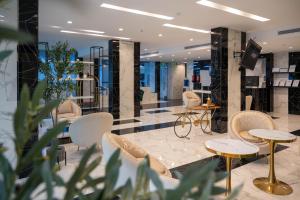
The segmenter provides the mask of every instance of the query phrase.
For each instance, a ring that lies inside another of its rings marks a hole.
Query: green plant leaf
[[[52,177],[52,173],[48,173],[51,171],[50,166],[50,164],[48,160],[47,160],[43,162],[41,170],[41,174],[44,181],[46,183],[46,187],[47,195],[48,200],[52,200],[53,198],[53,188],[52,183],[53,179]]]
[[[39,106],[40,100],[42,99],[44,91],[46,87],[46,83],[45,81],[41,81],[41,83],[40,81],[34,91],[32,98],[32,108],[34,109]]]
[[[1,25],[0,26],[0,38],[3,40],[7,40],[21,42],[28,42],[33,41],[33,37],[29,34],[19,31],[13,28]]]
[[[157,173],[149,167],[147,170],[148,175],[157,189],[159,197],[161,198],[159,199],[165,199],[166,193],[164,189],[163,185]]]
[[[1,62],[5,59],[10,56],[13,51],[11,50],[4,50],[0,52],[0,62]]]

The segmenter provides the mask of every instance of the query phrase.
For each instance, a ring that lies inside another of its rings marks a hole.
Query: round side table
[[[253,180],[254,185],[259,188],[259,189],[268,193],[279,195],[287,195],[292,193],[293,189],[287,184],[281,181],[276,179],[275,173],[274,160],[274,155],[275,147],[276,143],[290,143],[295,141],[296,140],[296,136],[291,134],[290,133],[277,130],[258,129],[254,129],[249,131],[249,134],[253,136],[263,140],[269,143],[270,149],[269,170],[269,175],[270,176],[266,177],[257,178]]]
[[[223,156],[226,160],[226,170],[228,174],[226,181],[226,191],[227,189],[226,195],[228,195],[231,191],[231,177],[232,159],[235,158],[245,158],[254,157],[258,155],[259,149],[257,146],[241,141],[242,140],[230,139],[225,138],[223,139],[215,139],[209,140],[205,142],[205,146],[208,151],[218,155]]]

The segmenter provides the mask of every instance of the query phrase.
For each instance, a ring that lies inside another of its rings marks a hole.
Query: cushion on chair
[[[72,102],[69,100],[64,101],[62,104],[59,105],[58,109],[58,113],[61,114],[67,113],[71,113],[73,112],[72,107]]]
[[[247,141],[253,143],[260,143],[264,142],[264,141],[249,134],[248,131],[243,131],[239,132],[240,136]]]
[[[111,134],[111,135],[115,141],[119,146],[121,148],[136,158],[143,158],[148,154],[145,151],[136,145],[132,143],[124,138],[121,137],[117,135]]]
[[[172,177],[170,172],[160,161],[155,158],[151,156],[149,156],[150,166],[150,168],[157,172],[159,174],[164,175],[170,177]],[[141,162],[145,159],[143,158],[137,158],[138,162]]]

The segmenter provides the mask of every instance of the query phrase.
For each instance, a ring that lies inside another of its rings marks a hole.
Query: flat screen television
[[[259,76],[246,76],[245,82],[245,86],[248,87],[258,87],[259,85]]]
[[[244,68],[252,70],[254,70],[256,63],[259,57],[260,53],[262,49],[263,48],[254,41],[255,40],[250,39],[247,44],[247,46],[245,51],[242,56],[242,58],[240,64],[241,67]]]

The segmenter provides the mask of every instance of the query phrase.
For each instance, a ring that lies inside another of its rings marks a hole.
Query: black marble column
[[[19,20],[19,29],[32,35],[34,39],[33,41],[29,43],[19,44],[17,48],[18,54],[18,63],[17,68],[18,76],[18,100],[19,100],[22,87],[25,83],[29,86],[31,93],[32,93],[37,83],[38,79],[38,0],[18,0],[19,6],[18,14]],[[24,146],[23,153],[24,157],[29,151],[34,143],[38,140],[38,134],[36,126],[36,131],[32,135],[32,136],[29,140]],[[33,168],[33,164],[31,162],[29,165],[25,166],[20,170],[19,174],[19,178],[24,178],[28,176],[31,172]]]
[[[228,29],[220,27],[221,28],[217,28],[210,30],[214,33],[211,36],[211,83],[212,101],[222,107],[216,111],[214,116],[212,120],[212,131],[220,133],[227,133],[228,109],[227,101],[228,97]]]
[[[157,93],[157,100],[160,100],[160,64],[162,63],[158,62],[155,62],[155,93]]]
[[[294,87],[288,88],[288,113],[291,114],[295,114],[300,115],[300,86],[296,87]],[[290,73],[289,75],[289,79],[294,80],[299,80],[300,78],[300,52],[290,52],[289,55],[289,65],[296,65],[296,68],[295,73]]]
[[[109,43],[109,111],[113,116],[114,118],[118,119],[120,116],[120,99],[119,70],[119,41],[117,40],[110,40]]]
[[[246,77],[246,72],[245,68],[240,68],[241,74],[241,110],[245,110],[245,104],[246,90],[245,92],[246,88],[246,82],[245,75]],[[241,51],[245,51],[246,47],[246,34],[247,33],[243,32],[241,34]]]
[[[141,109],[139,94],[138,96],[140,89],[140,44],[139,42],[135,42],[134,45],[134,116],[136,117],[140,116],[140,107]]]
[[[32,42],[18,45],[18,98],[19,100],[19,95],[23,85],[27,84],[32,92],[36,85],[38,80],[38,0],[19,0],[19,10],[18,14],[19,20],[19,29],[32,35],[34,39]]]

